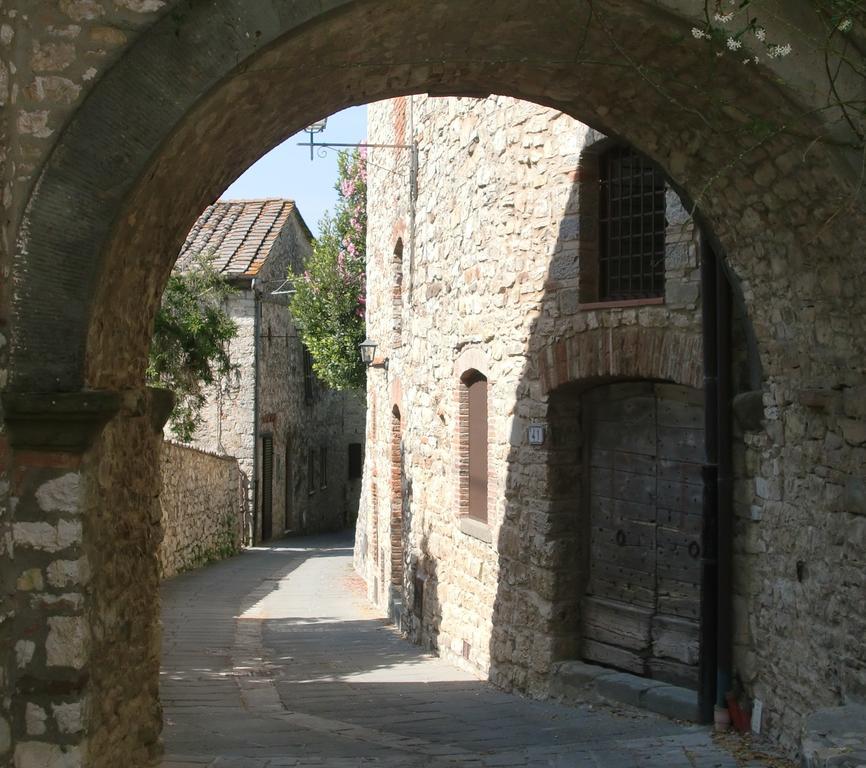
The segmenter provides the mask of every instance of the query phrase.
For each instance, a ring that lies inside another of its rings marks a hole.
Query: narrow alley
[[[734,768],[734,759],[713,744],[707,728],[684,725],[643,713],[616,713],[597,707],[572,708],[549,702],[538,702],[501,692],[404,641],[366,602],[363,584],[353,571],[351,538],[342,535],[287,539],[165,582],[163,588],[163,663],[161,687],[165,724],[165,768],[276,768],[286,766],[596,766],[605,768],[639,766]]]

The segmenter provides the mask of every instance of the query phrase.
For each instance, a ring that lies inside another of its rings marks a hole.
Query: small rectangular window
[[[319,453],[319,480],[321,489],[325,489],[327,486],[327,447],[321,446]]]
[[[352,480],[361,478],[363,473],[363,447],[361,443],[352,443],[348,445],[348,478]]]

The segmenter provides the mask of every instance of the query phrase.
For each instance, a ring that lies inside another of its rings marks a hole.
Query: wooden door
[[[584,399],[584,420],[588,441],[585,457],[589,482],[589,577],[582,605],[582,651],[586,659],[638,674],[696,688],[698,680],[698,650],[703,439],[703,393],[687,387],[640,382],[609,385],[593,391]]]

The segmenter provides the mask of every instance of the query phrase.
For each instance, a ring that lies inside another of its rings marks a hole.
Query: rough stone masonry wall
[[[11,260],[20,216],[46,149],[56,139],[67,117],[80,105],[98,73],[116,60],[123,46],[135,38],[141,28],[154,20],[162,0],[119,0],[66,0],[56,3],[35,4],[29,0],[4,0],[0,9],[0,200],[4,213],[0,221],[0,389],[6,389],[8,379],[9,311],[11,304]],[[8,506],[11,452],[7,450],[5,426],[0,426],[0,584],[4,585],[0,599],[0,647],[7,649],[13,647],[13,590],[4,587],[15,584],[19,568],[13,560],[11,510]],[[13,681],[17,674],[14,654],[5,652],[0,660],[0,763],[5,764],[13,747],[12,730],[14,720],[21,717],[20,707],[13,710]],[[74,707],[65,711],[57,726],[67,730],[60,740],[69,741],[75,729]],[[0,422],[5,424],[1,405]]]
[[[585,218],[575,188],[580,150],[592,135],[565,117],[502,99],[438,101],[414,98],[414,121],[420,148],[420,175],[413,246],[406,186],[371,168],[370,195],[369,336],[391,340],[389,371],[373,370],[369,380],[368,462],[356,561],[376,602],[388,604],[391,412],[396,403],[403,417],[403,516],[408,531],[405,584],[409,611],[417,575],[424,584],[423,618],[407,615],[409,631],[458,662],[486,673],[503,685],[543,692],[548,661],[568,650],[555,631],[567,578],[559,571],[572,546],[561,538],[562,522],[546,499],[549,467],[542,452],[526,444],[526,424],[547,421],[548,394],[562,383],[605,374],[647,376],[700,385],[697,255],[691,236],[681,229],[685,250],[674,242],[685,217],[672,209],[665,306],[602,310],[582,307],[578,270],[591,218]],[[802,377],[797,359],[783,362],[792,315],[754,300],[755,277],[734,287],[742,302],[736,323],[735,387],[763,390],[763,428],[745,430],[735,421],[734,640],[735,684],[747,702],[759,698],[764,704],[764,729],[793,747],[804,715],[818,706],[866,698],[866,616],[862,609],[866,569],[864,387],[843,373],[847,363]],[[479,537],[458,522],[455,498],[457,437],[454,389],[461,367],[484,365],[490,382],[490,530]],[[396,141],[407,132],[407,105],[391,101],[370,108],[370,141]],[[816,345],[843,344],[848,325],[814,316]],[[851,301],[851,291],[828,270],[823,279],[841,302]],[[404,175],[404,161],[374,150],[373,161]],[[735,262],[753,246],[738,242],[726,255]],[[768,261],[762,280],[772,281],[782,274]],[[398,237],[406,243],[401,260],[393,256]],[[817,290],[802,278],[803,296]],[[399,281],[401,298],[395,311],[394,290]],[[737,186],[746,191],[755,183],[745,178]]]
[[[201,412],[202,420],[193,437],[191,445],[204,451],[236,457],[249,494],[249,506],[251,510],[254,502],[252,494],[254,465],[255,435],[254,424],[255,372],[255,300],[252,291],[247,288],[240,288],[226,301],[226,311],[237,325],[237,335],[228,343],[228,356],[237,367],[227,380],[218,382],[206,390],[207,399]]]
[[[160,577],[166,578],[237,553],[243,544],[243,528],[247,502],[246,493],[237,460],[230,457],[213,455],[171,442],[165,442],[161,451],[161,478],[160,505],[163,535],[159,551]]]
[[[604,374],[635,374],[700,384],[700,314],[695,230],[675,195],[669,193],[665,305],[579,310],[579,248],[593,222],[577,193],[581,152],[604,138],[563,114],[511,99],[415,99],[373,104],[368,115],[371,142],[400,143],[414,120],[420,167],[413,239],[405,186],[378,166],[406,175],[405,159],[372,150],[368,212],[368,336],[389,341],[380,354],[389,358],[388,370],[374,369],[369,376],[368,459],[355,565],[366,575],[371,597],[385,607],[389,601],[391,499],[402,493],[408,609],[403,623],[415,637],[446,656],[505,685],[540,693],[545,689],[547,669],[561,649],[557,612],[571,598],[560,596],[574,560],[564,554],[575,531],[551,522],[547,449],[527,446],[527,424],[547,421],[548,393],[559,385]],[[489,524],[481,527],[466,520],[459,492],[459,376],[472,367],[487,375],[489,391]],[[642,372],[621,361],[622,370],[598,370],[586,359],[580,371],[557,364],[565,345],[595,348],[625,337],[644,350]],[[392,479],[393,406],[400,408],[403,431],[403,485]],[[423,583],[423,616],[414,597],[415,583]],[[398,239],[404,242],[401,258],[394,255]]]
[[[16,641],[9,654],[14,670],[10,682],[12,742],[4,730],[4,766],[13,750],[15,766],[81,766],[150,765],[158,757],[161,713],[156,694],[159,664],[157,545],[161,537],[159,507],[153,491],[159,479],[158,459],[164,408],[154,408],[154,393],[145,390],[125,392],[105,414],[115,413],[94,444],[87,420],[57,418],[49,423],[53,435],[72,437],[64,446],[49,450],[41,443],[28,450],[26,435],[16,443],[16,481],[10,492],[17,513],[14,524],[15,558],[19,571],[15,609]],[[66,396],[78,418],[98,396]],[[50,419],[61,397],[40,412]],[[101,415],[92,422],[98,429]]]

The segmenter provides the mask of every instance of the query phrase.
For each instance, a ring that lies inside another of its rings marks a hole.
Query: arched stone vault
[[[12,385],[15,389],[62,390],[127,386],[140,381],[151,316],[181,239],[200,209],[260,154],[311,120],[348,105],[410,92],[503,93],[551,105],[634,144],[658,161],[698,207],[746,283],[746,302],[760,300],[772,280],[772,295],[793,294],[798,279],[814,283],[816,228],[831,218],[857,180],[843,181],[844,158],[820,146],[798,151],[820,127],[796,116],[808,106],[794,104],[791,94],[733,58],[708,61],[706,49],[682,40],[689,24],[651,4],[613,2],[591,17],[589,4],[533,4],[531,15],[520,1],[501,0],[495,4],[383,2],[281,4],[224,0],[205,3],[178,3],[138,40],[100,81],[71,120],[42,171],[23,219],[16,267]],[[796,126],[804,138],[781,134],[757,139],[740,122],[750,110]],[[825,224],[821,240],[838,243],[835,268],[844,270],[844,253],[852,247],[849,216]],[[46,281],[61,285],[63,302],[42,302]]]
[[[778,84],[769,72],[691,42],[685,0],[600,2],[420,0],[176,0],[137,32],[105,72],[98,69],[81,105],[63,117],[64,127],[28,155],[37,175],[14,178],[10,217],[16,245],[2,316],[11,318],[6,419],[17,449],[35,447],[48,454],[17,453],[16,520],[53,520],[62,530],[71,512],[40,507],[40,484],[62,480],[85,519],[80,547],[94,565],[94,576],[77,614],[62,617],[81,642],[81,658],[27,681],[28,697],[51,691],[58,673],[68,677],[68,695],[101,705],[85,711],[86,765],[144,765],[157,754],[156,639],[156,575],[153,488],[161,406],[136,390],[142,383],[153,315],[181,241],[202,208],[257,157],[311,121],[350,105],[403,94],[507,94],[557,108],[609,134],[624,138],[655,160],[689,199],[737,276],[764,366],[768,424],[760,451],[766,466],[790,460],[783,438],[795,426],[778,413],[781,404],[828,411],[825,428],[839,434],[847,426],[835,416],[833,395],[814,394],[862,384],[864,353],[864,208],[859,173],[845,149],[813,139],[830,129],[820,122],[825,94],[808,83],[814,64],[807,53],[781,64],[791,76]],[[810,474],[804,483],[793,477],[785,517],[803,524],[814,508]],[[38,428],[48,411],[73,434],[66,443],[47,446]],[[847,447],[826,460],[842,488],[859,457]],[[804,595],[800,610],[819,616],[825,599],[817,589]],[[28,616],[29,594],[19,594],[17,626],[49,619]],[[80,455],[104,422],[119,414],[82,460]],[[16,570],[30,557],[27,542],[16,546]],[[28,624],[40,643],[56,627]],[[809,3],[784,1],[783,12],[800,13]],[[26,697],[18,697],[13,722],[21,721]],[[85,482],[72,486],[64,477],[80,470]],[[124,395],[93,395],[92,390],[128,390]],[[764,117],[767,130],[751,122],[750,114]],[[790,553],[774,561],[787,568]]]

